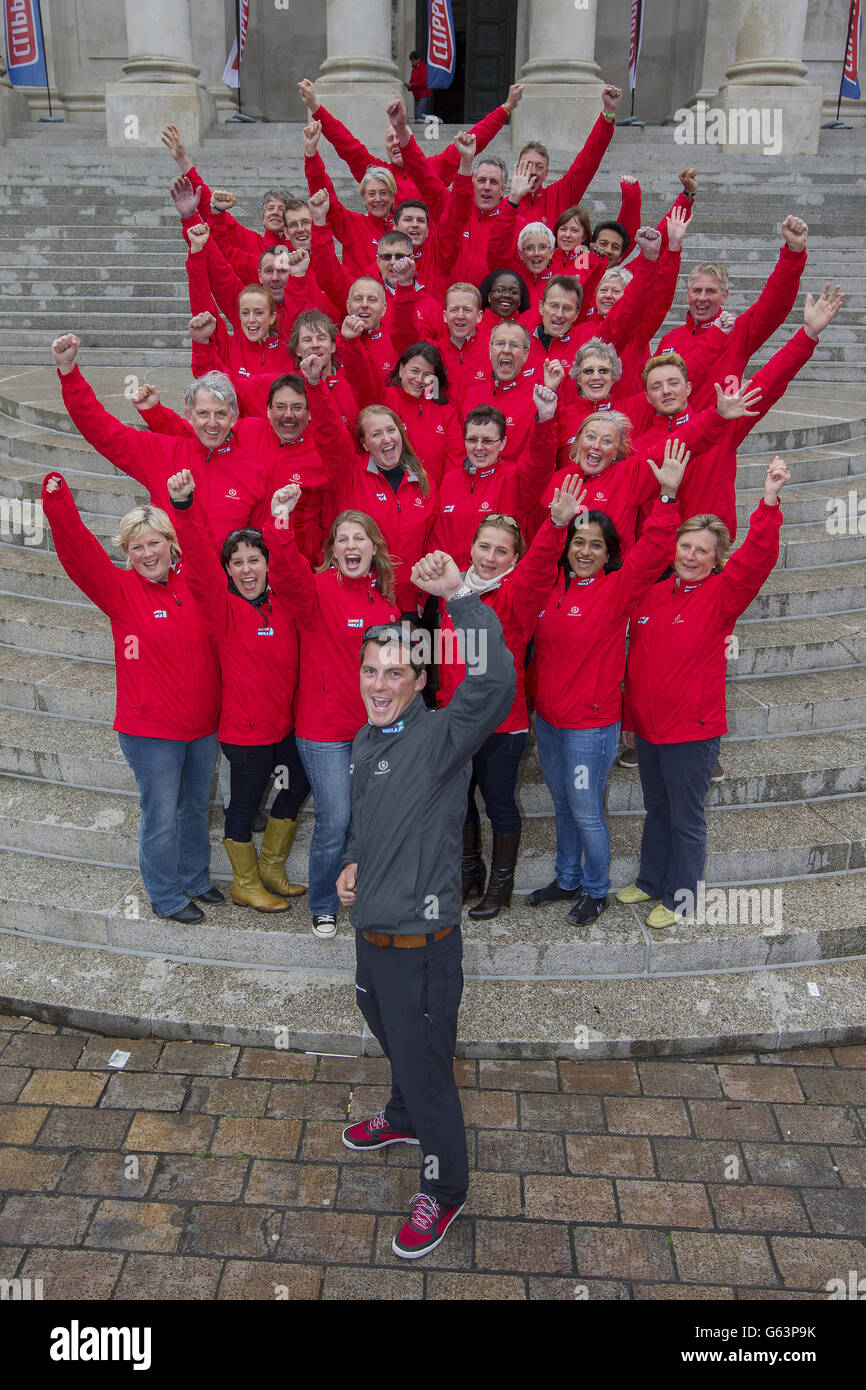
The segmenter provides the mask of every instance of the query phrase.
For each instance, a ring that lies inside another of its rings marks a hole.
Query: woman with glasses
[[[309,860],[309,894],[314,934],[326,939],[336,935],[336,914],[339,904],[336,888],[350,822],[350,770],[352,741],[367,718],[359,686],[359,655],[363,631],[372,624],[400,622],[400,611],[394,599],[393,568],[382,531],[371,517],[357,510],[345,510],[333,521],[325,543],[323,562],[315,574],[296,544],[291,516],[301,498],[301,487],[292,483],[273,493],[272,516],[263,529],[277,588],[291,596],[292,611],[300,634],[300,663],[295,718],[297,748],[312,788],[315,805],[315,824]]]
[[[469,911],[471,918],[485,920],[496,917],[503,906],[510,905],[522,825],[515,794],[519,766],[529,728],[524,673],[527,645],[541,605],[555,574],[565,528],[581,508],[583,497],[579,480],[566,478],[554,494],[548,514],[526,554],[520,527],[512,516],[492,512],[476,530],[471,551],[471,564],[463,580],[499,617],[517,676],[516,695],[508,715],[475,753],[464,828],[462,869],[464,902],[475,894],[481,898]],[[439,651],[439,704],[448,705],[465,676],[466,666],[459,649],[450,617],[443,609]],[[485,894],[486,869],[482,858],[480,817],[476,802],[476,788],[480,789],[494,834],[490,878]],[[472,654],[468,651],[463,654],[471,664]]]

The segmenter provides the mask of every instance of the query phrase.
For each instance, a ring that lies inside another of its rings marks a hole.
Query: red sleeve
[[[231,252],[240,252],[246,255],[259,256],[261,239],[255,231],[242,225],[230,212],[220,212],[212,211],[208,218],[208,222],[220,247],[231,262]]]
[[[674,296],[681,263],[681,252],[670,252],[669,247],[665,246],[660,255],[657,272],[652,285],[635,335],[638,341],[648,342],[660,328],[670,309]]]
[[[487,248],[487,267],[489,271],[513,267],[516,259],[516,243],[519,230],[516,219],[519,210],[507,199],[500,203],[498,216],[492,219],[492,225]],[[526,274],[526,268],[522,267],[524,279]]]
[[[538,613],[556,580],[558,563],[564,548],[568,528],[555,525],[548,514],[542,523],[524,557],[520,560],[508,581],[508,589],[515,615],[522,625],[527,638],[534,629]]]
[[[632,277],[623,294],[599,323],[597,336],[621,350],[637,336],[637,332],[648,296],[655,287],[655,281],[660,263],[641,255],[634,265]]]
[[[782,397],[796,374],[810,359],[818,342],[811,338],[802,327],[750,379],[750,388],[761,388],[762,398],[757,407],[758,415],[739,418],[732,422],[734,427],[734,440],[736,447]]]
[[[645,522],[639,538],[626,554],[621,568],[616,574],[616,600],[613,612],[624,618],[628,616],[632,609],[672,563],[675,556],[677,529],[681,521],[679,505],[656,501]]]
[[[360,339],[347,339],[339,338],[337,350],[344,373],[359,410],[368,405],[381,401],[384,389],[384,380],[378,366]]]
[[[757,350],[786,319],[796,301],[802,274],[806,264],[807,254],[805,250],[798,253],[790,251],[784,244],[780,250],[778,261],[757,301],[743,314],[738,316],[731,335],[743,351],[746,360],[754,354]]]
[[[197,253],[206,257],[207,275],[213,296],[220,310],[233,325],[238,324],[238,296],[246,282],[241,280],[228,263],[217,245],[208,240],[203,253]]]
[[[642,196],[640,183],[628,184],[621,182],[621,205],[616,219],[624,226],[628,234],[630,246],[634,243],[635,236],[641,224]]]
[[[674,201],[669,210],[660,220],[657,225],[657,229],[662,235],[664,247],[667,248],[668,243],[667,232],[667,219],[675,208],[684,208],[688,214],[688,220],[691,220],[694,203],[694,199],[688,197],[683,191]]]
[[[356,223],[361,220],[363,215],[347,209],[340,201],[320,155],[316,153],[312,158],[306,156],[304,165],[310,194],[326,188],[330,198],[328,221],[334,236],[344,247],[351,244],[356,238]]]
[[[606,119],[603,113],[598,117],[581,150],[564,176],[545,189],[544,210],[549,221],[553,221],[568,207],[579,202],[596,172],[613,136],[615,121]]]
[[[134,478],[150,491],[157,481],[163,482],[165,477],[166,449],[164,442],[146,432],[123,424],[105,410],[76,365],[67,375],[59,373],[64,403],[69,414],[80,433],[94,448],[121,471]]]
[[[722,572],[718,586],[720,616],[734,623],[757,595],[778,560],[780,529],[783,521],[781,505],[767,506],[762,498],[752,516],[746,538],[728,560]]]
[[[119,572],[104,549],[82,521],[66,481],[57,473],[49,473],[44,479],[41,496],[44,513],[49,523],[58,557],[68,576],[92,602],[111,618],[120,616],[124,608]],[[48,493],[46,485],[50,478],[61,478],[62,486],[57,492]]]
[[[192,375],[197,378],[213,370],[228,373],[228,369],[216,346],[214,335],[207,343],[200,343],[193,340],[192,345]]]
[[[437,174],[432,161],[424,156],[413,136],[411,135],[408,143],[402,150],[405,170],[416,185],[423,199],[428,205],[431,220],[441,217],[447,195],[447,188]]]
[[[474,202],[474,187],[471,177],[457,173],[454,179],[453,186],[448,195],[443,212],[436,226],[431,227],[425,247],[430,243],[436,266],[441,273],[447,272],[453,265],[462,247],[463,233],[469,222]]]
[[[337,324],[341,323],[346,311],[346,299],[351,280],[336,257],[333,234],[329,227],[321,227],[314,224],[312,231],[311,254],[311,268],[321,291],[335,307],[342,306],[336,317]]]
[[[596,292],[605,272],[609,268],[607,257],[587,251],[584,253],[588,262],[586,270],[579,273],[579,278],[583,287],[583,294],[578,322],[584,321],[595,303]]]
[[[455,468],[462,468],[466,455],[466,449],[463,431],[456,408],[453,404],[449,404],[446,409],[446,448],[445,471]]]
[[[476,155],[481,153],[504,126],[510,113],[500,104],[474,125],[469,133],[474,134],[476,138]],[[459,167],[460,155],[453,143],[440,153],[429,158],[427,162],[440,180],[447,186],[451,184]]]
[[[325,107],[320,105],[312,118],[321,122],[323,135],[330,142],[341,159],[346,163],[356,182],[360,182],[369,166],[383,166],[383,160],[378,159],[349,131],[347,127],[329,112]]]
[[[204,312],[212,313],[216,317],[217,325],[211,342],[219,356],[223,358],[228,357],[229,345],[229,336],[213,294],[208,269],[207,248],[197,253],[188,252],[186,263],[186,269],[188,280],[191,316]],[[194,374],[198,374],[195,367],[196,357],[195,344],[193,344],[192,362]]]
[[[519,513],[524,514],[537,505],[555,469],[556,461],[557,433],[556,415],[552,419],[542,422],[534,421],[530,429],[527,447],[523,455],[513,467],[515,497]]]
[[[153,408],[138,412],[145,427],[154,434],[158,434],[189,438],[194,437],[194,431],[188,421],[170,408],[165,406],[161,402]]]
[[[294,618],[299,627],[314,629],[319,623],[319,608],[317,588],[309,563],[298,549],[293,525],[294,517],[289,527],[277,527],[270,515],[262,527],[263,535],[269,551],[269,568],[273,567],[273,576],[276,580],[275,588],[292,608]]]
[[[188,230],[189,226],[194,225],[198,222],[210,223],[210,209],[211,190],[201,177],[195,166],[193,164],[185,176],[190,180],[194,190],[201,189],[201,195],[198,207],[193,215],[189,218],[181,219],[181,231],[185,240],[189,245]]]
[[[414,286],[397,286],[391,308],[391,315],[389,324],[391,341],[395,351],[400,355],[410,346],[419,341],[419,328],[416,309],[421,294]]]
[[[177,508],[169,504],[168,514],[175,527],[182,551],[183,573],[208,629],[218,638],[226,636],[230,599],[226,575],[205,525],[204,508],[196,502],[193,492],[193,505],[188,508]]]
[[[351,476],[356,464],[356,456],[354,443],[350,434],[330,400],[327,386],[321,382],[312,386],[308,384],[307,393],[314,438],[318,452],[327,472],[329,485],[339,498],[342,487]]]

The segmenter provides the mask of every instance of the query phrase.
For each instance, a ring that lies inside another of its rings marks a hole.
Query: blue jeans
[[[554,803],[556,832],[556,878],[561,888],[569,892],[581,886],[586,894],[599,899],[609,892],[610,840],[604,809],[605,785],[618,748],[621,723],[590,729],[556,729],[536,714],[536,733],[539,761]]]
[[[349,765],[351,761],[352,742],[318,742],[297,737],[297,747],[312,790],[315,806],[315,823],[309,858],[309,902],[312,915],[336,913],[340,906],[335,884],[343,867],[343,855],[347,841],[351,818]]]
[[[678,891],[690,892],[696,901],[698,881],[702,878],[706,856],[707,825],[704,806],[712,772],[719,758],[720,738],[655,745],[636,735],[639,771],[646,814],[642,837],[640,865],[636,885],[671,910],[680,909],[683,899],[677,900]]]
[[[414,118],[415,122],[421,122],[429,112],[431,97],[417,98],[414,98]]]
[[[211,784],[218,748],[216,733],[190,742],[131,735],[118,733],[121,750],[133,771],[140,793],[141,817],[139,840],[139,867],[153,910],[160,916],[169,916],[186,905],[190,897],[205,892],[211,886],[209,874],[210,846],[208,817]]]

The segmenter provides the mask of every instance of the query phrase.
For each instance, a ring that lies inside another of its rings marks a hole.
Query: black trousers
[[[310,785],[298,753],[293,732],[277,744],[251,746],[221,743],[221,748],[231,766],[229,806],[225,810],[225,837],[237,842],[249,842],[252,837],[252,825],[272,772],[277,768],[283,782],[289,783],[281,787],[269,814],[276,819],[295,819],[310,790]]]
[[[682,906],[677,893],[688,892],[696,902],[698,881],[702,878],[706,859],[707,828],[704,804],[709,789],[711,774],[719,757],[720,737],[674,744],[653,744],[637,736],[638,767],[646,813],[642,835],[640,867],[636,885],[672,911]]]
[[[513,733],[495,732],[486,739],[472,758],[473,772],[468,792],[467,820],[480,820],[476,799],[476,789],[480,787],[488,817],[494,832],[501,835],[517,834],[521,831],[522,822],[515,795],[520,763],[526,742],[526,733]]]
[[[453,1067],[458,1012],[463,990],[461,930],[456,926],[446,938],[419,948],[376,947],[356,931],[356,998],[363,1016],[392,1066],[392,1091],[384,1113],[389,1124],[397,1130],[415,1135],[421,1143],[422,1159],[419,1189],[447,1208],[462,1205],[468,1190],[468,1165],[465,1128]]]

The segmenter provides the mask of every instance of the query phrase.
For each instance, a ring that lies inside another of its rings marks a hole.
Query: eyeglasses
[[[599,376],[611,376],[613,371],[609,368],[579,368],[579,375],[587,377],[596,375]]]
[[[410,253],[407,251],[400,251],[391,253],[387,252],[384,253],[380,252],[377,253],[377,260],[391,261],[407,257]]]

